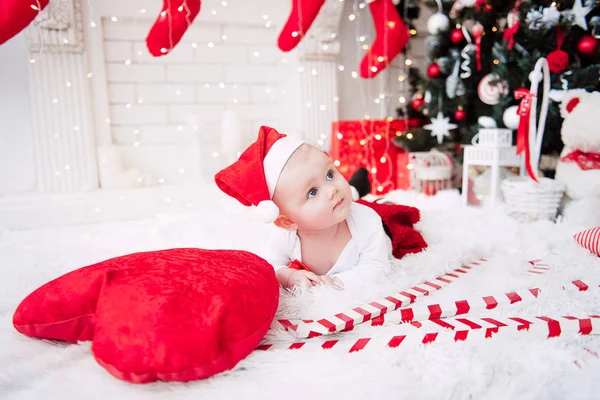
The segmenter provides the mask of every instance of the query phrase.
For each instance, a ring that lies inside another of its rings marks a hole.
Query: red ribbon
[[[482,67],[481,66],[481,47],[482,37],[484,29],[480,24],[476,24],[473,28],[472,32],[475,39],[476,52],[476,56],[477,70],[481,71]]]
[[[288,265],[288,269],[289,268],[297,270],[305,270],[310,272],[310,269],[304,264],[296,259],[295,259]]]
[[[511,27],[509,27],[505,28],[503,38],[504,40],[508,40],[508,49],[512,51],[515,42],[514,35],[518,32],[520,25],[520,21],[516,21],[516,23]]]
[[[580,150],[574,150],[561,158],[561,161],[566,162],[572,161],[577,163],[582,170],[589,170],[600,169],[600,153],[584,152]]]
[[[565,39],[566,34],[565,27],[561,25],[560,24],[557,28],[557,50],[560,50]]]
[[[520,118],[517,134],[517,155],[525,151],[525,164],[528,174],[534,181],[539,182],[533,171],[531,163],[531,159],[529,141],[530,114],[531,110],[532,99],[534,95],[527,88],[520,88],[514,91],[515,98],[521,100],[518,111]]]
[[[476,8],[479,13],[481,11],[481,7],[486,4],[486,0],[476,0]]]

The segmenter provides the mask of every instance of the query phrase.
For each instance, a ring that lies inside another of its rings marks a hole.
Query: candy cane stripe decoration
[[[538,288],[531,288],[517,292],[512,292],[491,296],[485,296],[470,300],[466,300],[449,301],[441,304],[418,305],[411,307],[406,307],[383,314],[371,320],[371,326],[380,326],[387,322],[389,324],[397,324],[428,320],[436,320],[447,317],[462,315],[466,315],[470,313],[494,309],[500,304],[512,305],[524,301],[538,299],[541,290]],[[441,320],[435,323],[441,324]]]
[[[310,338],[350,330],[356,325],[369,321],[389,312],[406,306],[415,302],[417,298],[427,295],[435,290],[438,290],[457,279],[468,272],[472,267],[482,265],[476,262],[469,266],[463,266],[454,270],[455,273],[448,273],[443,276],[434,279],[412,287],[397,294],[383,298],[335,315],[330,317],[320,319],[316,321],[310,320],[275,320],[271,328],[283,328],[296,338]]]
[[[380,336],[322,341],[313,339],[309,341],[270,343],[261,344],[257,349],[261,351],[284,350],[313,350],[318,349],[343,353],[350,353],[369,349],[374,350],[386,348],[400,348],[414,346],[428,345],[434,343],[449,343],[490,339],[500,335],[514,333],[526,333],[531,337],[548,339],[561,336],[589,335],[600,331],[600,315],[591,315],[584,318],[579,318],[572,316],[551,317],[547,316],[529,317],[512,317],[503,319],[489,318],[458,318],[454,319],[425,321],[421,323],[406,324],[398,326],[399,333],[392,336]]]
[[[497,308],[500,305],[511,305],[525,301],[537,300],[541,292],[541,288],[531,288],[529,289],[497,295],[483,296],[479,298],[450,301],[438,304],[418,305],[407,307],[392,311],[385,315],[382,315],[370,321],[372,326],[380,326],[385,323],[396,324],[418,321],[431,320],[448,317],[471,314],[475,312],[480,312]],[[561,286],[562,290],[577,291],[585,291],[591,288],[600,289],[600,282],[591,283],[587,283],[580,280],[575,280],[566,285]]]
[[[540,275],[544,274],[550,270],[550,269],[549,265],[544,263],[541,259],[535,259],[537,260],[532,260],[528,262],[533,266],[528,271],[529,275]]]
[[[362,322],[370,321],[370,325],[374,327],[378,326],[408,323],[422,325],[421,321],[431,320],[439,325],[444,324],[443,318],[470,314],[495,309],[499,306],[508,306],[526,301],[532,301],[538,299],[542,290],[536,287],[517,291],[480,297],[471,299],[466,299],[426,305],[419,305],[389,310],[384,306],[374,301],[365,306],[356,308],[353,310],[364,316]],[[309,332],[308,338],[321,336],[327,334],[353,330],[360,323],[353,323],[353,319],[343,313],[335,316],[347,323],[342,330],[337,329],[335,323],[325,319],[317,321],[329,329],[329,333],[322,333],[314,331]],[[595,282],[575,280],[565,285],[557,286],[557,289],[567,290],[575,292],[586,291],[592,288],[600,289],[600,282]],[[297,326],[286,320],[282,320],[287,326],[294,325],[291,330],[297,330]],[[378,311],[382,312],[378,316],[372,317]],[[315,321],[306,320],[302,322],[311,323]]]

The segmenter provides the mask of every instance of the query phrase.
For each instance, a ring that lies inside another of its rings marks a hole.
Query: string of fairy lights
[[[361,159],[366,161],[366,167],[372,173],[373,185],[379,193],[394,185],[392,167],[387,167],[387,173],[382,180],[379,176],[377,167],[378,163],[385,164],[390,160],[390,148],[393,144],[390,136],[402,136],[408,129],[408,124],[403,124],[403,131],[397,131],[391,132],[391,124],[394,119],[391,115],[394,107],[399,104],[404,111],[404,115],[407,115],[407,92],[408,69],[414,63],[410,54],[410,46],[407,46],[402,56],[401,70],[397,78],[393,78],[391,62],[387,70],[381,72],[382,78],[377,80],[371,79],[367,81],[366,87],[358,80],[359,74],[355,71],[351,71],[350,76],[357,80],[357,89],[363,110],[369,110],[368,103],[371,98],[374,104],[381,104],[382,114],[387,115],[384,119],[384,128],[380,131],[375,131],[375,120],[366,112],[361,122],[362,136],[358,142],[362,149]],[[352,10],[347,19],[355,25],[355,35],[357,46],[355,66],[359,64],[363,55],[361,51],[369,51],[369,39],[367,35],[363,34],[369,22],[358,12],[368,6],[368,2],[361,2],[354,0]],[[378,92],[377,96],[373,96],[373,86],[378,83],[385,88],[392,88],[392,79],[396,79],[400,83],[398,91],[397,103],[392,100],[396,98],[395,93]],[[387,47],[389,30],[385,29],[383,34],[384,54],[388,53]],[[376,154],[377,142],[384,140],[384,149],[382,154]],[[403,12],[403,20],[407,21],[408,9],[408,4],[406,3]],[[334,134],[338,140],[343,140],[344,136],[340,131]],[[343,73],[346,69],[344,65],[339,65],[338,70]],[[343,165],[340,160],[334,160],[334,164],[339,167]],[[418,32],[414,29],[410,29],[410,35],[415,36]],[[407,138],[411,140],[413,136],[411,132],[406,132]],[[376,72],[377,68],[373,66],[371,72]],[[378,61],[384,61],[382,55]],[[354,163],[357,157],[352,157]]]
[[[367,83],[367,96],[360,96],[364,110],[368,109],[366,102],[370,101],[381,106],[385,114],[390,115],[392,109],[399,105],[405,108],[407,103],[406,94],[407,69],[413,62],[408,50],[403,57],[402,68],[399,76],[393,76],[391,67],[386,71],[381,71],[385,76],[385,89],[391,88],[390,80],[397,80],[400,84],[398,97],[392,92],[382,91],[376,94],[374,79]],[[393,117],[386,117],[386,129],[359,140],[372,172],[376,172],[377,162],[385,163],[389,160],[390,132],[390,123]],[[356,26],[356,42],[359,50],[368,50],[371,39],[361,32],[369,21],[365,18],[359,18],[359,12],[369,5],[366,1],[353,0],[353,12],[346,18]],[[231,91],[231,104],[244,104],[245,100],[235,91],[242,86],[238,83],[223,81],[217,83],[208,81],[197,85],[206,89],[217,88]],[[183,42],[177,46],[189,46],[195,51],[204,47],[210,51],[229,44],[225,28],[218,40]],[[146,8],[140,8],[139,12],[140,18],[122,18],[115,15],[105,18],[105,24],[147,24],[150,14]],[[121,63],[127,67],[146,64],[151,57],[140,48],[135,51],[132,56]],[[100,35],[101,21],[94,19],[93,2],[86,2],[90,19],[86,22],[92,35]],[[131,146],[140,148],[144,143],[142,126],[131,126]],[[148,104],[136,90],[133,101],[116,105],[132,111],[139,105]],[[353,68],[348,68],[342,64],[337,64],[337,74],[346,74],[359,83],[359,73]],[[260,16],[260,21],[249,22],[256,26],[261,26],[265,29],[274,29],[272,20],[266,12]],[[305,107],[317,107],[322,112],[335,105],[341,101],[336,94],[328,103],[315,104],[307,103]],[[174,124],[174,132],[199,131],[199,125]],[[385,140],[386,147],[383,155],[375,159],[374,141]],[[213,16],[227,12],[228,1],[222,0],[219,7],[212,8],[208,13]],[[320,75],[317,68],[304,69],[301,65],[296,72],[314,77]],[[391,168],[387,176],[380,182],[376,182],[376,187],[382,189],[391,182]],[[249,51],[249,58],[261,59],[264,55],[258,47]],[[274,85],[264,84],[265,95],[275,95],[278,88]],[[177,88],[177,83],[173,83],[175,97],[184,96],[185,88]],[[32,55],[30,62],[33,66],[39,58],[44,56],[44,51]],[[62,99],[57,94],[47,100],[56,106]],[[329,136],[323,132],[319,139],[319,145],[324,146]],[[288,64],[288,59],[284,56],[276,58],[275,64]],[[371,125],[374,121],[366,113],[363,120]],[[94,70],[88,70],[86,75],[89,80],[94,77]],[[335,32],[331,32],[328,37],[334,41],[339,35]],[[185,1],[177,12],[186,12],[187,6]],[[159,177],[155,180],[158,185],[165,183],[165,178]],[[176,169],[182,174],[186,174],[186,169],[182,165]],[[323,51],[327,51],[330,45],[325,42],[321,44]],[[63,83],[68,88],[73,87],[70,79]],[[32,1],[31,8],[39,7],[38,1]],[[219,151],[215,151],[211,154],[215,158],[220,157]],[[71,170],[70,164],[65,164],[64,171]],[[285,96],[285,90],[281,89],[278,95]],[[55,132],[55,139],[60,138],[60,132]],[[111,120],[108,116],[106,123],[111,126]],[[400,135],[404,132],[393,132],[392,135]],[[68,39],[64,37],[63,43],[68,45]],[[163,10],[161,17],[168,17]],[[75,125],[74,130],[79,131],[80,127]],[[416,35],[416,31],[411,31],[411,35]],[[360,59],[354,64],[358,67]],[[336,159],[336,165],[341,163]],[[58,176],[62,171],[56,171]],[[340,134],[335,137],[341,139]],[[140,175],[138,182],[142,180]]]

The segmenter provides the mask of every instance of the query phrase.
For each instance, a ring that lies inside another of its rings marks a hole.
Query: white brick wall
[[[293,124],[293,118],[285,116],[282,92],[288,91],[291,84],[290,73],[294,57],[280,52],[276,45],[279,29],[274,25],[269,29],[265,28],[262,16],[244,24],[205,20],[190,27],[179,44],[170,55],[153,58],[146,49],[145,38],[153,21],[146,15],[139,18],[124,17],[115,22],[105,17],[102,22],[102,30],[112,137],[113,143],[122,147],[126,164],[164,179],[168,183],[194,181],[200,173],[205,178],[210,177],[222,166],[214,155],[220,152],[222,112],[227,109],[237,111],[240,121],[241,135],[244,146],[254,140],[260,125],[271,125],[286,131],[281,123]],[[203,170],[195,175],[188,171],[195,171],[198,165]],[[143,160],[149,157],[153,157],[153,164]],[[283,57],[292,61],[284,64]],[[188,173],[177,173],[184,168]],[[203,8],[202,13],[211,12]]]

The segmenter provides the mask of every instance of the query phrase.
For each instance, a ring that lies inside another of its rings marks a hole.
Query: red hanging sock
[[[369,5],[370,11],[373,19],[376,32],[376,37],[374,42],[370,49],[363,59],[360,66],[360,75],[364,78],[373,78],[382,70],[386,68],[393,60],[405,47],[408,42],[410,35],[407,27],[400,17],[396,8],[391,0],[374,0]]]
[[[280,33],[278,40],[278,47],[285,52],[293,50],[306,34],[326,0],[292,0],[292,9],[289,17]]]
[[[146,42],[149,52],[155,57],[166,55],[178,44],[188,27],[190,26],[200,10],[201,4],[201,0],[163,0],[163,7],[146,38]]]
[[[18,0],[2,0],[0,3],[0,44],[4,43],[16,35],[29,25],[35,18],[48,4],[48,0],[34,0],[30,1]]]

